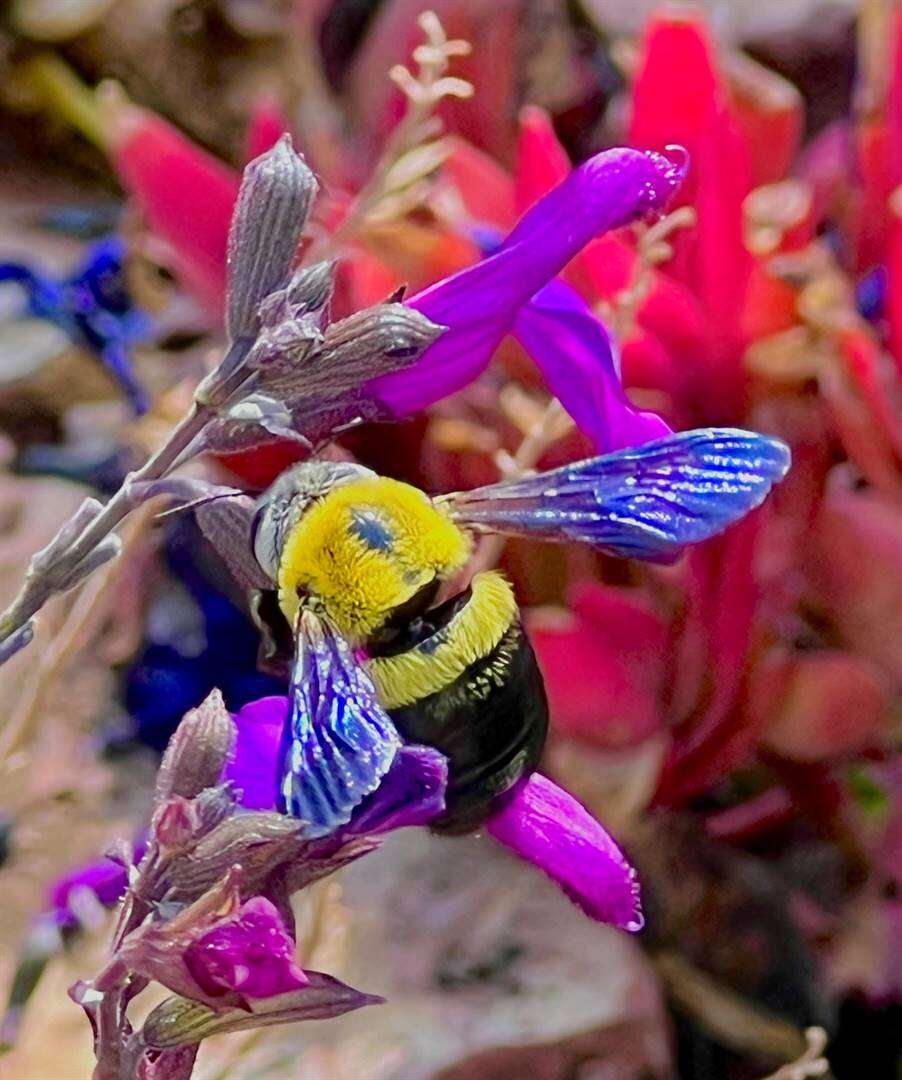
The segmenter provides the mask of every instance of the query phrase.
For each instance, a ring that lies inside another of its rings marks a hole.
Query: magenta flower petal
[[[635,872],[608,833],[578,801],[543,775],[533,774],[487,822],[488,833],[519,856],[540,868],[591,918],[631,931],[638,931],[644,924]]]
[[[241,805],[250,810],[275,810],[278,785],[279,752],[283,728],[288,711],[288,700],[286,696],[274,695],[247,704],[234,717],[237,733],[233,758],[225,769],[224,779],[233,783],[241,792]]]
[[[49,890],[47,907],[51,910],[55,921],[60,925],[74,925],[78,920],[72,908],[76,893],[83,889],[93,893],[99,903],[109,907],[120,899],[127,887],[127,871],[125,867],[108,859],[103,859],[83,865],[58,878]]]
[[[622,387],[616,346],[603,324],[574,290],[561,281],[551,281],[521,308],[514,321],[513,334],[541,370],[549,391],[559,399],[580,430],[590,438],[597,452],[602,453],[640,445],[671,433],[670,427],[656,414],[639,410],[632,405]]]
[[[447,330],[410,369],[373,380],[367,386],[367,392],[397,416],[410,414],[464,387],[484,369],[502,338],[510,331],[520,308],[554,278],[583,247],[599,234],[661,211],[681,184],[686,166],[684,154],[676,161],[657,153],[618,148],[599,153],[574,171],[526,213],[498,251],[489,258],[417,294],[407,302]]]
[[[375,792],[363,802],[342,834],[343,838],[355,835],[374,835],[409,826],[425,825],[445,809],[445,793],[448,776],[448,761],[440,752],[425,746],[410,745],[401,747],[392,766]]]
[[[295,945],[274,905],[263,897],[255,897],[243,903],[236,913],[218,922],[189,945],[184,954],[184,962],[191,976],[205,993],[213,997],[235,992],[246,998],[266,998],[298,989],[307,985],[307,977],[294,961]]]

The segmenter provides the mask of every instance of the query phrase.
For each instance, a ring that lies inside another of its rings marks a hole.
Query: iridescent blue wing
[[[672,561],[685,545],[702,541],[724,530],[758,505],[785,474],[791,461],[788,447],[778,439],[736,429],[701,429],[679,433],[637,447],[582,461],[551,471],[448,496],[441,500],[456,523],[472,529],[554,540],[573,540],[587,543],[618,556],[663,562]]]
[[[374,791],[391,765],[402,742],[392,722],[380,704],[375,687],[363,667],[356,662],[349,645],[324,622],[308,611],[301,615],[290,690],[290,709],[284,734],[280,793],[283,811],[305,822],[305,835],[311,838],[327,836],[349,821],[354,810],[367,795]]]

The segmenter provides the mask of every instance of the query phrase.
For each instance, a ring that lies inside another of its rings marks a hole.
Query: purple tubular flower
[[[599,454],[636,446],[672,433],[666,422],[654,413],[641,411],[633,407],[622,387],[616,346],[605,327],[575,290],[557,279],[543,288],[517,313],[512,334],[540,368],[549,391],[559,399],[580,430],[590,438]]]
[[[590,917],[634,932],[643,926],[635,873],[607,832],[574,798],[545,777],[536,773],[511,793],[487,823],[487,831],[499,842],[546,873]],[[408,826],[427,824],[443,810],[448,765],[444,756],[429,747],[405,745],[376,791],[357,808],[351,820],[333,837],[338,844],[357,836],[373,835]],[[288,710],[288,698],[273,696],[245,706],[235,717],[238,734],[234,759],[226,769],[225,778],[243,790],[242,805],[253,809],[272,810],[277,802],[277,772],[282,729]]]
[[[448,760],[439,752],[426,746],[408,745],[401,748],[393,764],[375,792],[360,805],[348,825],[341,832],[342,840],[357,835],[376,835],[404,827],[424,825],[445,810],[445,792],[448,776]]]
[[[240,804],[250,810],[273,810],[276,806],[279,781],[279,748],[289,703],[287,697],[274,695],[246,704],[234,717],[237,733],[233,757],[226,767],[223,780],[232,782],[241,793]]]
[[[488,821],[486,827],[491,836],[520,857],[540,868],[591,918],[631,931],[639,931],[644,924],[635,872],[606,830],[578,801],[546,777],[536,773],[520,785]]]
[[[101,858],[70,871],[56,879],[47,893],[47,910],[57,926],[70,927],[77,925],[79,921],[76,911],[78,894],[83,891],[93,894],[99,904],[110,907],[124,895],[128,881],[127,870],[123,865],[109,858]],[[134,856],[136,862],[144,855],[145,845],[142,839],[136,846]]]
[[[445,808],[444,795],[447,779],[447,761],[439,752],[427,747],[408,745],[400,749],[394,762],[377,789],[359,805],[348,824],[340,829],[335,839],[342,842],[357,836],[370,836],[405,827],[425,824]],[[246,705],[235,717],[237,736],[234,757],[226,768],[224,778],[241,790],[240,805],[252,810],[273,810],[278,802],[280,748],[284,724],[288,713],[288,699],[281,696],[271,696]]]
[[[365,390],[396,416],[408,415],[464,387],[484,369],[502,338],[512,330],[518,313],[595,236],[662,211],[681,183],[687,167],[684,152],[675,161],[658,153],[620,148],[601,152],[570,173],[566,179],[528,211],[495,254],[414,296],[407,303],[447,330],[408,370],[374,379]]]
[[[243,903],[238,911],[215,924],[190,944],[184,954],[184,961],[189,973],[205,994],[212,998],[234,992],[245,998],[265,998],[299,989],[307,985],[308,979],[294,961],[294,943],[276,909],[269,900],[258,896]]]

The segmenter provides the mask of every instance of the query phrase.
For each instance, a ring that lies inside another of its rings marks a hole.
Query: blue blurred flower
[[[91,247],[82,265],[71,275],[58,279],[33,266],[14,262],[0,263],[0,282],[14,282],[26,292],[29,311],[33,316],[49,320],[64,330],[75,344],[98,357],[123,390],[137,415],[145,413],[148,406],[147,396],[134,373],[129,350],[137,342],[147,338],[152,327],[147,315],[135,306],[128,292],[125,275],[125,244],[116,236],[100,241]]]

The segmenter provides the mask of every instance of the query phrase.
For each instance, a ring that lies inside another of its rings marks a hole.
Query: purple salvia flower
[[[116,903],[125,893],[128,882],[128,871],[122,863],[106,857],[80,866],[58,877],[52,884],[47,895],[46,912],[55,924],[62,927],[76,926],[79,921],[77,912],[79,894],[91,893],[99,904],[108,907]],[[135,845],[134,862],[140,861],[146,849],[144,837]]]
[[[671,433],[670,427],[655,413],[638,410],[631,404],[622,386],[617,348],[606,328],[576,291],[562,281],[554,280],[544,287],[517,313],[512,334],[540,368],[549,391],[559,399],[579,429],[591,439],[595,450],[604,453],[640,445]]]
[[[226,766],[224,779],[233,783],[238,791],[241,805],[250,810],[273,810],[279,782],[279,758],[272,745],[280,739],[288,710],[288,699],[283,696],[268,696],[245,705],[234,717],[237,733],[233,759]]]
[[[254,896],[242,902],[240,892],[241,866],[234,866],[219,882],[169,920],[147,920],[124,938],[116,954],[128,970],[158,982],[183,997],[206,1004],[214,1009],[231,1007],[250,1011],[252,1002],[302,989],[307,985],[307,977],[294,961],[294,942],[276,906],[266,897]]]
[[[574,798],[545,776],[535,773],[518,787],[489,819],[486,826],[488,834],[522,858],[539,867],[591,918],[631,931],[638,931],[644,924],[636,875],[617,845],[597,820]]]
[[[444,793],[447,781],[447,761],[439,751],[423,746],[404,746],[399,751],[391,767],[376,790],[359,805],[349,823],[329,840],[337,846],[355,837],[376,835],[405,827],[423,825],[445,809]],[[225,772],[225,779],[232,782],[240,793],[240,804],[248,810],[274,810],[279,782],[279,746],[288,712],[288,698],[272,695],[244,706],[235,717],[237,736],[235,753]]]
[[[565,180],[529,210],[493,256],[415,295],[406,303],[448,330],[425,351],[413,368],[371,380],[365,392],[397,417],[413,413],[467,385],[485,368],[499,343],[513,329],[519,310],[547,285],[588,242],[600,234],[662,211],[679,187],[686,170],[685,154],[681,150],[676,161],[657,153],[620,148],[602,152],[571,172]]]
[[[536,773],[507,797],[485,825],[493,838],[546,873],[588,916],[634,932],[643,925],[635,872],[607,832],[572,796],[545,777]],[[441,753],[423,746],[403,746],[378,789],[357,808],[349,823],[328,841],[338,844],[357,836],[372,835],[411,825],[425,825],[443,811],[448,764]],[[269,811],[277,805],[278,775],[282,730],[288,711],[288,698],[273,696],[247,705],[234,717],[238,731],[235,758],[227,768],[225,777],[243,791],[242,804]]]

